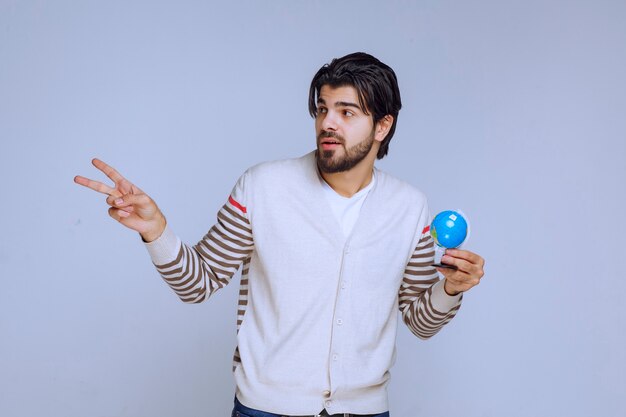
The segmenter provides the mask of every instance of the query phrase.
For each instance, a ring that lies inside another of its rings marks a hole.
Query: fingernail
[[[120,199],[116,199],[115,202],[116,205],[121,205],[123,203],[123,199],[119,198]]]
[[[128,217],[130,214],[128,212],[121,210],[119,212],[120,217]]]

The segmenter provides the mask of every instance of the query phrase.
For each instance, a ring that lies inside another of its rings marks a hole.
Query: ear
[[[382,142],[386,137],[393,123],[394,119],[392,115],[386,115],[380,120],[376,123],[375,130],[375,134],[374,139],[379,142]]]

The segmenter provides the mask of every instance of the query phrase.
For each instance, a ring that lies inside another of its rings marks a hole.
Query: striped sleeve
[[[215,292],[228,284],[241,265],[248,262],[254,247],[251,224],[248,217],[248,210],[242,197],[243,193],[240,180],[227,201],[219,211],[217,215],[217,222],[201,240],[195,246],[188,246],[176,238],[176,243],[170,243],[169,257],[160,256],[156,248],[148,248],[156,268],[164,280],[175,292],[182,301],[188,303],[198,303],[203,301]],[[162,239],[172,239],[168,235],[174,235],[167,229]]]
[[[422,232],[420,238],[406,267],[399,293],[399,307],[403,320],[413,334],[422,339],[428,339],[434,335],[455,316],[460,307],[462,295],[450,296],[446,294],[443,287],[444,281],[439,279],[437,270],[433,267],[435,251],[433,239],[430,235],[428,226]]]

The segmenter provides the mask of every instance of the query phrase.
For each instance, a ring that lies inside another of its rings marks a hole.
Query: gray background
[[[390,388],[391,411],[393,416],[626,416],[625,310],[622,301],[626,286],[623,274],[626,159],[626,4],[622,1],[349,1],[125,2],[0,0],[0,174],[3,184],[0,229],[0,416],[229,416],[234,389],[230,370],[235,334],[237,280],[204,304],[182,305],[155,272],[138,237],[108,217],[103,197],[72,183],[74,174],[103,178],[89,163],[95,155],[116,167],[158,201],[174,230],[186,241],[194,244],[208,229],[240,173],[257,162],[302,155],[314,147],[313,122],[307,114],[306,100],[310,78],[329,59],[359,50],[370,52],[393,67],[398,74],[404,105],[388,157],[378,166],[426,191],[433,211],[459,207],[469,215],[473,229],[470,248],[488,259],[483,283],[466,295],[462,310],[452,323],[430,341],[419,341],[401,324]]]

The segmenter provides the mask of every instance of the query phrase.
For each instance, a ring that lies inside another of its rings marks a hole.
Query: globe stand
[[[456,266],[443,263],[441,261],[442,256],[444,255],[447,248],[437,245],[435,245],[435,253],[433,266],[437,267],[450,269],[455,270],[459,270]]]

